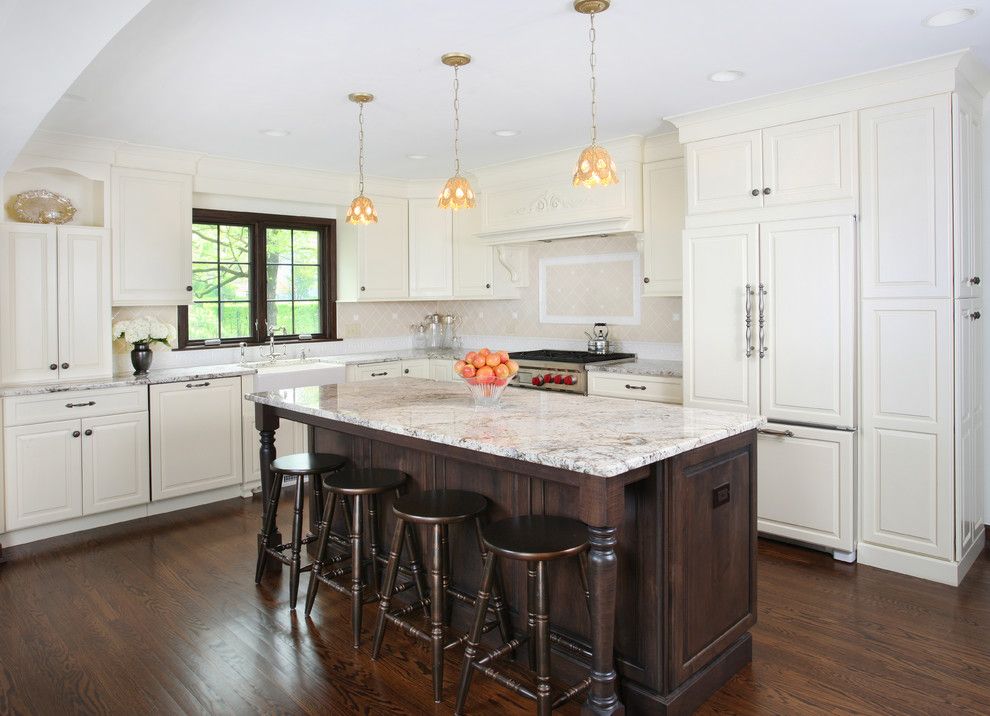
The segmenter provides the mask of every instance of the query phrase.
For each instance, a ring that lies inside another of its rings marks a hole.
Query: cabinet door
[[[760,358],[760,413],[773,420],[843,427],[854,427],[855,303],[856,250],[854,221],[852,217],[833,218],[772,222],[760,225],[760,281],[757,289],[758,303],[765,320],[762,340],[757,340]]]
[[[409,224],[409,296],[414,297],[450,297],[453,292],[452,284],[453,270],[452,235],[452,212],[439,209],[435,200],[413,199],[408,202]]]
[[[150,386],[151,452],[151,497],[158,500],[241,483],[241,391],[239,377],[197,382],[156,385]]]
[[[402,361],[401,365],[402,369],[402,375],[406,377],[429,379],[431,378],[430,359],[419,359],[421,360]]]
[[[495,255],[492,247],[481,242],[477,236],[481,229],[481,208],[452,212],[453,238],[453,289],[455,298],[481,298],[493,296],[495,291],[494,286]]]
[[[953,308],[951,299],[880,299],[863,301],[861,367],[862,382],[861,537],[863,542],[950,560],[954,553],[953,453]]]
[[[58,379],[58,306],[57,231],[55,225],[3,224],[0,228],[0,349],[0,383],[10,384],[54,381]]]
[[[82,504],[83,514],[91,514],[149,502],[150,491],[149,474],[149,425],[147,412],[127,414],[83,419],[81,423],[82,433]]]
[[[643,236],[644,276],[643,296],[680,296],[682,292],[682,235],[684,227],[685,195],[684,159],[673,159],[646,164],[643,168],[644,186],[644,232]]]
[[[77,419],[8,428],[4,430],[6,529],[11,530],[40,525],[82,516],[82,505],[80,423]]]
[[[430,379],[441,382],[452,382],[459,379],[454,373],[453,368],[455,361],[444,359],[430,359]]]
[[[687,212],[693,214],[763,207],[762,133],[757,131],[689,143],[685,147],[687,179]]]
[[[839,199],[854,199],[856,190],[855,149],[855,127],[852,113],[846,113],[773,127],[763,131],[764,207]]]
[[[114,167],[111,172],[113,229],[113,305],[166,305],[187,304],[191,302],[192,264],[192,176],[181,174]]]
[[[951,125],[949,95],[939,95],[860,111],[861,239],[861,284],[863,298],[928,297],[948,297],[952,295],[951,279],[952,217]]]
[[[58,318],[60,379],[72,380],[110,375],[112,371],[111,338],[111,293],[109,232],[104,229],[63,226],[58,228]]]
[[[405,298],[409,296],[409,265],[408,214],[407,201],[383,199],[375,200],[379,223],[360,227],[356,233],[360,300],[370,300],[394,298]]]
[[[761,431],[758,440],[758,528],[760,532],[846,552],[854,550],[854,435],[850,432],[786,425],[770,424],[767,429],[785,434],[781,435]]]
[[[954,162],[953,181],[954,240],[955,246],[955,295],[960,298],[982,296],[983,251],[982,246],[982,130],[980,109],[958,95],[953,95],[953,158]]]
[[[983,424],[983,324],[985,320],[980,301],[975,298],[957,302],[955,322],[956,362],[955,411],[956,495],[956,559],[961,560],[977,541],[985,523],[985,491]]]
[[[757,224],[684,231],[684,405],[695,407],[758,413],[758,362],[756,346],[758,233]]]

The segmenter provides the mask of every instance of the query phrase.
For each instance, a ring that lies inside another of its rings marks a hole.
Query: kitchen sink
[[[316,385],[335,384],[345,382],[346,369],[343,364],[306,359],[286,359],[284,360],[252,362],[241,364],[258,370],[254,378],[255,391],[261,392]]]

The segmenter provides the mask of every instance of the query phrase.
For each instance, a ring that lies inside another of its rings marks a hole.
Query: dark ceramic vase
[[[153,354],[149,344],[145,342],[134,343],[130,354],[135,376],[142,376],[147,375],[152,363]]]

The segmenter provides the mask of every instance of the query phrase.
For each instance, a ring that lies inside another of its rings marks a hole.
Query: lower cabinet
[[[457,378],[453,369],[455,361],[446,359],[430,359],[430,379],[442,382],[454,382]]]
[[[237,484],[242,480],[241,402],[242,398],[241,379],[234,377],[195,382],[154,385],[150,386],[151,482],[151,500],[159,500]]]
[[[358,382],[378,379],[399,377],[401,374],[401,361],[388,361],[377,363],[347,366],[347,382]]]
[[[453,361],[445,359],[438,359],[420,358],[422,359],[384,361],[373,363],[347,366],[346,378],[347,382],[357,382],[389,378],[404,377],[439,380],[450,380],[446,375],[448,370],[452,374]],[[435,368],[440,364],[444,364],[445,368]]]
[[[854,551],[854,434],[850,432],[797,426],[772,424],[761,430],[758,441],[758,529],[761,533],[795,540],[846,553]]]
[[[682,380],[676,377],[656,376],[610,373],[592,370],[588,374],[588,395],[644,400],[648,401],[680,404],[682,400]]]
[[[150,495],[149,470],[149,428],[148,413],[138,413],[89,418],[81,420],[82,436],[82,502],[83,514],[91,514],[146,503]]]
[[[426,379],[431,379],[431,363],[430,359],[418,359],[420,360],[401,361],[401,376]]]

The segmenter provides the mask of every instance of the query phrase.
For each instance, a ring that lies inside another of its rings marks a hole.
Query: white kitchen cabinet
[[[409,297],[409,261],[408,204],[406,200],[383,197],[375,197],[375,205],[379,220],[376,224],[354,226],[342,221],[337,223],[338,265],[338,299],[348,301],[405,299]]]
[[[81,379],[110,375],[112,371],[111,341],[110,264],[109,236],[106,229],[68,225],[58,226],[8,223],[0,228],[0,335],[17,338],[0,341],[0,383],[17,384]]]
[[[241,402],[242,398],[241,381],[239,377],[203,381],[154,385],[150,387],[151,479],[151,499],[158,500],[242,483]]]
[[[424,298],[450,298],[453,294],[453,271],[452,212],[439,209],[434,199],[410,199],[408,205],[409,296]]]
[[[441,382],[453,382],[460,379],[454,372],[453,368],[455,361],[447,359],[438,359],[434,358],[429,360],[430,374],[430,379]]]
[[[4,464],[5,482],[6,530],[13,530],[45,524],[81,516],[83,512],[82,489],[81,429],[79,420],[66,420],[31,425],[8,427],[4,430],[5,456]]]
[[[401,365],[401,361],[384,361],[373,363],[347,366],[347,382],[358,382],[379,379],[400,377],[402,373]]]
[[[861,290],[863,299],[909,297],[952,297],[952,144],[950,95],[944,94],[862,110],[859,116],[861,143],[860,153],[861,193],[860,235],[861,251]]]
[[[854,433],[797,426],[780,426],[770,423],[758,436],[758,467],[759,481],[757,513],[757,527],[761,533],[817,545],[841,553],[852,553],[855,548],[854,499],[854,476],[855,472]]]
[[[453,295],[458,298],[486,298],[495,295],[495,250],[492,246],[483,243],[476,237],[481,228],[481,212],[477,209],[452,212],[453,252]]]
[[[687,209],[689,214],[696,214],[762,207],[763,172],[762,161],[762,134],[759,130],[734,135],[704,140],[687,144],[685,150],[686,163]]]
[[[983,436],[984,414],[982,397],[984,384],[984,343],[982,302],[978,298],[956,301],[955,332],[955,353],[957,381],[955,387],[955,424],[956,516],[956,560],[963,560],[978,544],[987,517],[984,513],[985,499],[985,452]]]
[[[983,133],[981,110],[975,103],[958,95],[952,95],[953,126],[953,214],[955,269],[955,294],[957,298],[982,297],[983,249],[983,213],[982,180],[980,163],[983,159],[982,137]]]
[[[113,222],[113,305],[178,305],[191,303],[192,296],[192,176],[184,174],[115,167],[111,169],[111,199]]]
[[[677,377],[611,373],[600,371],[589,371],[587,375],[588,379],[588,395],[631,399],[678,404],[682,403],[682,379]]]
[[[147,412],[86,418],[80,421],[82,433],[82,500],[83,514],[91,514],[146,503],[150,497],[149,466],[149,424]]]
[[[417,359],[413,360],[405,360],[401,361],[401,371],[400,375],[407,377],[427,379],[431,379],[431,364],[430,359]]]
[[[643,296],[680,296],[682,292],[682,236],[684,227],[685,195],[684,160],[679,158],[644,164],[643,169],[644,211],[643,256]]]

